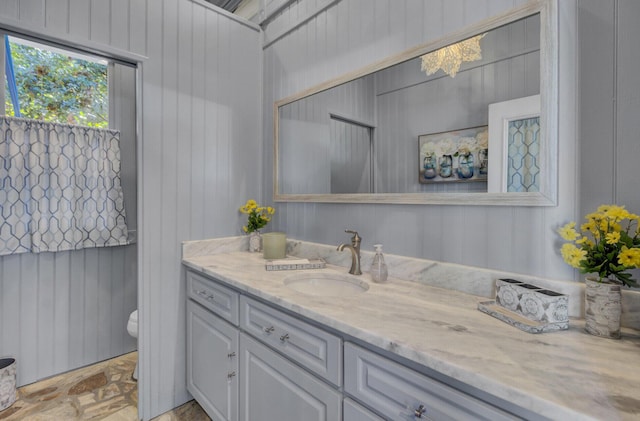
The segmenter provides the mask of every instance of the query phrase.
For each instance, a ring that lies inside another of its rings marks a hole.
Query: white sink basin
[[[347,296],[360,294],[365,292],[369,289],[369,285],[359,277],[332,273],[301,273],[286,277],[283,282],[289,288],[298,292],[309,295],[322,296]]]

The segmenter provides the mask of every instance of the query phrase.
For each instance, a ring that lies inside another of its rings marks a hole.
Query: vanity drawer
[[[341,386],[342,372],[342,342],[340,338],[266,305],[245,296],[241,296],[240,309],[240,327],[255,337],[316,374],[337,386]]]
[[[344,348],[345,391],[358,400],[381,414],[386,418],[396,420],[414,420],[418,419],[439,420],[510,420],[519,419],[499,409],[431,378],[351,343],[345,343]]]
[[[187,273],[187,294],[189,298],[201,304],[205,307],[231,323],[237,326],[238,322],[239,294],[211,279],[188,270]]]

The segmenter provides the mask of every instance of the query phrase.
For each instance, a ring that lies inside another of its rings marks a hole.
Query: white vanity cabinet
[[[189,300],[187,304],[187,387],[189,391],[214,421],[238,421],[238,375],[239,335],[238,329],[193,301]]]
[[[349,398],[345,398],[343,402],[343,421],[384,421],[384,419],[377,416],[367,409],[358,404]]]
[[[188,389],[213,420],[238,421],[268,420],[289,421],[371,421],[392,420],[396,421],[435,420],[487,420],[498,421],[519,419],[492,405],[386,357],[371,349],[349,342],[350,338],[298,317],[275,306],[229,287],[215,279],[187,270],[187,371]]]
[[[272,307],[242,295],[240,302],[240,325],[241,329],[267,344],[303,367],[336,386],[341,386],[342,378],[342,340],[336,336],[276,309]]]
[[[469,395],[375,353],[351,343],[345,343],[344,352],[345,392],[382,415],[387,419],[412,421],[420,419],[435,420],[481,420],[502,421],[519,419]]]
[[[241,355],[240,379],[241,389],[240,393],[241,397],[240,420],[316,421],[341,421],[342,401],[342,395],[338,391],[245,333],[241,333],[240,349]]]
[[[187,281],[187,294],[190,299],[201,304],[233,325],[237,326],[239,319],[239,294],[238,292],[219,283],[209,278],[192,271],[187,271],[186,279]]]
[[[337,389],[342,383],[342,342],[340,338],[248,297],[214,280],[191,271],[187,271],[187,386],[189,391],[213,420],[237,421],[262,420],[295,421],[340,421],[342,417],[342,393]]]
[[[238,321],[239,293],[195,272],[187,271],[187,340],[187,388],[211,418],[215,421],[237,421],[239,393],[238,376],[239,358],[239,332],[237,327]]]

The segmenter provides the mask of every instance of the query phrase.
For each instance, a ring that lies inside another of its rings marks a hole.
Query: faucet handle
[[[354,245],[361,242],[361,238],[358,233],[357,231],[353,230],[345,229],[345,232],[348,233],[353,234],[352,241],[352,242]]]

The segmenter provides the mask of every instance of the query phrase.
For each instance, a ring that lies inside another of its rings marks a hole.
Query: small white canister
[[[16,388],[16,373],[17,375],[16,360],[13,358],[2,358],[0,361],[0,411],[1,411],[11,406],[15,401],[17,397]]]

